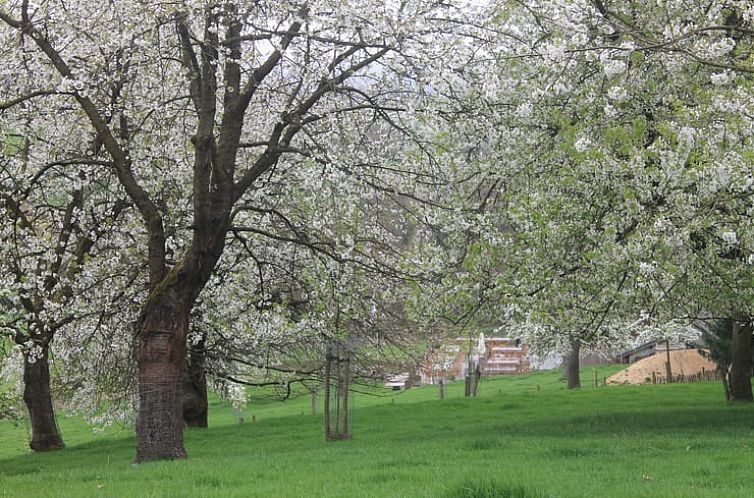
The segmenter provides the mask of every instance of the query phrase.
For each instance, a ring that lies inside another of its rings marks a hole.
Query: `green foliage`
[[[13,391],[7,389],[7,387],[0,384],[0,420],[8,420],[17,425],[22,418],[17,397]]]
[[[20,380],[20,372],[14,372],[9,366],[10,359],[9,355],[12,345],[10,338],[0,336],[0,420],[6,420],[16,424],[22,419],[24,412],[22,407],[21,390],[17,387]]]
[[[706,347],[706,351],[702,350],[701,354],[713,361],[721,368],[726,369],[730,365],[732,358],[732,323],[730,319],[714,321],[709,328],[705,328],[702,333],[702,340]]]
[[[26,138],[22,135],[9,133],[4,135],[2,143],[2,147],[1,151],[3,155],[11,157],[16,156],[22,153],[26,145]]]
[[[713,322],[709,327],[704,329],[702,333],[702,340],[707,350],[700,353],[705,356],[722,368],[727,369],[732,360],[732,319],[721,319]],[[754,363],[754,348],[752,348],[752,360]],[[752,339],[754,342],[754,335]]]

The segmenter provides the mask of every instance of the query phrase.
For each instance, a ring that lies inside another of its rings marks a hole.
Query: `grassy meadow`
[[[754,491],[754,406],[725,404],[719,383],[642,386],[591,387],[593,368],[582,371],[584,389],[569,392],[557,371],[482,381],[478,398],[463,398],[463,383],[449,384],[446,399],[439,401],[437,387],[426,387],[378,397],[358,394],[352,402],[353,440],[324,443],[321,415],[311,415],[308,396],[282,403],[252,398],[241,425],[229,405],[213,401],[209,429],[185,432],[189,460],[132,465],[135,443],[131,430],[115,428],[96,434],[78,418],[61,416],[60,424],[68,448],[55,454],[32,454],[26,449],[27,427],[0,423],[0,497],[431,497],[456,498],[635,497],[752,497]],[[600,377],[616,371],[616,367],[601,367]]]

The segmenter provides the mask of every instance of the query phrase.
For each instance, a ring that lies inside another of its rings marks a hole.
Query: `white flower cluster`
[[[623,55],[619,53],[613,53],[605,51],[600,54],[600,62],[603,72],[607,78],[612,78],[624,74],[628,69],[628,63],[623,59]]]
[[[24,414],[22,395],[23,395],[23,356],[19,348],[12,348],[8,354],[0,357],[0,420],[4,419],[9,420],[19,420]]]
[[[713,73],[710,76],[710,80],[714,86],[725,86],[730,84],[733,80],[733,74],[730,70],[726,70],[721,72]]]

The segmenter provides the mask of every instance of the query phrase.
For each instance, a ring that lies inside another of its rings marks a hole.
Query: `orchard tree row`
[[[539,351],[615,350],[643,339],[668,338],[692,322],[728,319],[738,357],[748,359],[754,300],[754,149],[754,10],[747,1],[686,2],[678,0],[637,3],[620,0],[474,2],[438,1],[122,1],[114,3],[7,0],[0,3],[0,237],[0,327],[4,380],[23,377],[23,399],[32,424],[31,447],[38,452],[63,448],[51,397],[101,423],[136,415],[137,461],[185,457],[184,425],[206,426],[207,385],[243,404],[246,385],[318,386],[326,353],[336,345],[364,356],[358,367],[368,377],[387,352],[427,341],[432,330],[502,326]],[[748,382],[751,365],[734,361],[735,378]]]

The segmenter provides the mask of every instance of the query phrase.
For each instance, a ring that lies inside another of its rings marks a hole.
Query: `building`
[[[482,333],[477,340],[471,338],[459,337],[450,340],[428,351],[421,366],[421,384],[435,384],[442,380],[449,380],[462,379],[466,377],[470,361],[473,369],[478,366],[482,376],[492,376],[510,374],[525,373],[530,371],[530,365],[527,357],[528,349],[516,339],[501,337],[493,337],[487,338]]]
[[[486,358],[481,363],[483,375],[498,375],[524,373],[530,371],[530,366],[527,357],[527,348],[520,344],[520,340],[500,337],[493,337],[485,340],[488,353]]]

